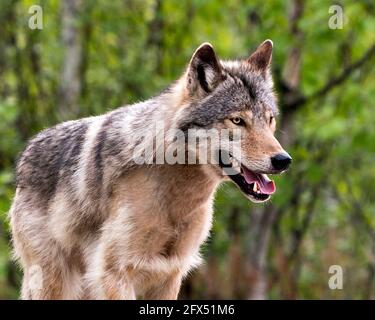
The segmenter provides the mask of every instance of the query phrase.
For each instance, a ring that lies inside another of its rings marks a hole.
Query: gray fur
[[[165,121],[166,129],[223,128],[236,112],[246,112],[251,122],[247,128],[251,142],[245,144],[246,165],[264,171],[269,169],[269,158],[259,158],[282,150],[270,130],[268,113],[278,114],[269,71],[270,44],[260,46],[264,53],[253,56],[249,61],[219,62],[210,44],[204,44],[196,51],[185,74],[173,85],[158,96],[146,101],[117,109],[101,116],[66,122],[43,131],[30,141],[19,159],[17,167],[17,190],[10,214],[15,254],[24,269],[23,298],[134,298],[138,292],[153,298],[176,298],[182,277],[198,262],[200,244],[207,238],[211,223],[212,193],[223,179],[217,166],[153,165],[137,165],[132,156],[138,146],[146,146],[156,139],[151,135],[144,140],[144,134],[152,131],[156,122]],[[29,285],[28,272],[33,265],[39,265],[46,273],[42,290],[34,293]],[[268,140],[266,152],[261,150],[263,135]],[[152,289],[152,279],[159,279],[163,284]],[[120,281],[127,281],[121,290],[114,289]]]
[[[252,72],[247,65],[241,62],[236,63],[235,66],[226,66],[225,62],[222,62],[223,68],[223,79],[211,93],[203,99],[192,104],[191,108],[186,109],[186,116],[180,123],[181,129],[185,130],[194,127],[208,127],[212,124],[226,119],[233,113],[238,111],[251,110],[254,115],[262,115],[264,112],[264,108],[269,108],[276,116],[278,112],[271,82],[267,81],[261,75]]]

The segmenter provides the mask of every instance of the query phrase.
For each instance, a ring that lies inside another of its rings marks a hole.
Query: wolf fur
[[[237,126],[229,119],[240,115],[249,125],[243,128],[241,147],[244,161],[251,170],[273,173],[269,157],[284,150],[273,136],[277,109],[269,68],[273,43],[267,40],[248,59],[236,61],[219,61],[210,43],[202,44],[195,52],[186,71],[180,79],[160,95],[144,102],[122,107],[103,115],[65,122],[43,131],[30,141],[18,161],[16,194],[10,211],[10,217],[15,257],[19,260],[24,272],[21,297],[25,299],[134,299],[138,297],[149,299],[176,299],[184,276],[200,263],[199,248],[208,236],[212,221],[212,204],[216,188],[225,178],[217,165],[139,165],[134,162],[132,156],[139,144],[152,143],[153,139],[141,139],[146,131],[151,131],[155,122],[164,121],[168,129],[211,128],[233,128]],[[42,280],[38,285],[32,278],[36,266]]]

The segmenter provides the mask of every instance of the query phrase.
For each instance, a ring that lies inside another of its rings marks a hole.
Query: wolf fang
[[[156,306],[158,307],[149,306],[147,303],[145,307],[140,307],[140,309],[139,314],[144,315],[166,315],[168,319],[170,317],[173,311],[174,307],[162,307]]]

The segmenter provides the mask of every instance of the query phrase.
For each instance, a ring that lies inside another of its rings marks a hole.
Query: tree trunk
[[[79,97],[81,90],[81,75],[80,77],[82,54],[82,41],[80,33],[79,21],[82,5],[81,0],[64,0],[62,3],[62,28],[61,33],[64,52],[63,64],[61,74],[61,79],[59,91],[58,112],[59,117],[63,119],[78,115],[79,111]]]
[[[248,251],[249,253],[249,271],[250,287],[248,295],[248,299],[263,300],[266,298],[267,287],[266,264],[266,256],[268,251],[271,228],[277,216],[277,209],[273,206],[262,208],[255,208],[252,213],[249,234],[250,238]]]

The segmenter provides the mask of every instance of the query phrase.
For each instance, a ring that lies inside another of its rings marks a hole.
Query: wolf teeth
[[[260,194],[261,193],[257,183],[255,182],[254,181],[253,191],[258,194]]]

